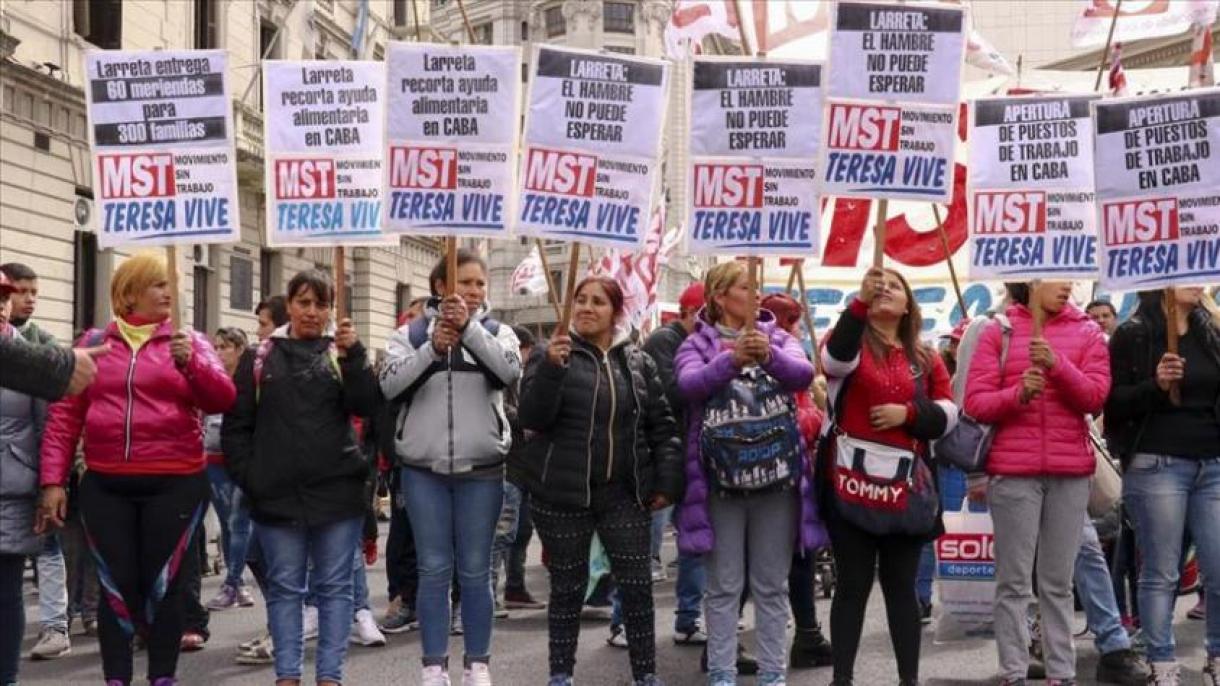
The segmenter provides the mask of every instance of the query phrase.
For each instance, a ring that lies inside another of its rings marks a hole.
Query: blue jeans
[[[1097,532],[1091,521],[1086,521],[1081,538],[1081,546],[1075,559],[1074,579],[1079,599],[1084,608],[1089,629],[1095,634],[1095,647],[1102,655],[1119,650],[1125,650],[1131,648],[1130,639],[1122,624],[1108,565],[1101,547]]]
[[[425,666],[444,664],[448,653],[450,611],[449,590],[455,567],[461,590],[461,613],[466,661],[486,662],[490,655],[493,609],[490,581],[491,549],[503,499],[502,480],[442,475],[418,469],[404,468],[401,477],[402,499],[406,503],[417,551],[419,580],[416,609],[421,628],[423,662]]]
[[[671,506],[651,513],[651,543],[650,554],[655,561],[660,559],[665,526],[670,521],[674,508]]]
[[[225,584],[233,588],[244,586],[243,574],[246,564],[247,551],[250,544],[251,522],[242,491],[230,478],[225,468],[221,465],[208,464],[207,473],[211,488],[211,502],[216,512],[221,528],[221,540],[226,568]]]
[[[353,579],[352,583],[353,597],[352,613],[354,618],[355,613],[361,610],[370,610],[366,571],[362,546],[358,544],[355,550],[353,562]]]
[[[319,615],[319,629],[316,660],[316,680],[341,682],[353,613],[353,552],[359,543],[362,525],[361,516],[317,526],[268,525],[257,524],[255,529],[266,565],[267,585],[267,616],[275,648],[275,669],[277,679],[301,679],[303,670],[304,648],[302,617],[305,597],[311,584],[315,593]]]
[[[1148,660],[1154,662],[1174,661],[1175,649],[1172,622],[1179,581],[1181,550],[1184,532],[1188,525],[1194,537],[1201,571],[1207,580],[1220,579],[1220,474],[1220,457],[1197,459],[1138,453],[1133,456],[1124,476],[1124,500],[1133,518],[1143,562],[1138,585],[1141,622],[1148,646]],[[1220,657],[1220,613],[1212,608],[1220,608],[1220,583],[1207,583],[1206,648],[1209,657]]]
[[[40,625],[45,630],[68,631],[68,602],[66,568],[58,532],[44,537],[43,547],[36,559],[38,573],[39,607]]]
[[[505,480],[503,484],[503,502],[496,526],[494,539],[491,554],[491,586],[494,598],[498,588],[499,571],[504,563],[507,553],[516,541],[519,520],[521,515],[522,497],[522,491],[515,485]]]
[[[706,574],[703,556],[680,554],[678,560],[678,566],[675,590],[677,601],[674,626],[677,633],[690,629],[700,621],[706,581]]]

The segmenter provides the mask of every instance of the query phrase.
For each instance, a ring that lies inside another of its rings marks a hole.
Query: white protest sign
[[[742,58],[701,58],[694,60],[691,80],[689,198],[688,212],[689,250],[695,253],[815,255],[820,245],[818,230],[820,211],[815,164],[820,136],[823,67],[820,63]]]
[[[1089,106],[1099,95],[1066,95],[1062,96],[980,98],[972,104],[967,202],[971,253],[969,276],[973,280],[1094,279],[1097,273],[1092,124]]]
[[[383,230],[383,180],[385,65],[378,61],[267,61],[263,62],[266,213],[268,245],[276,246],[384,244]]]
[[[520,198],[517,211],[518,231],[525,235],[634,249],[640,247],[648,226],[653,195],[658,177],[660,149],[668,92],[669,64],[661,60],[540,46],[534,58],[520,175]]]
[[[947,202],[951,199],[962,66],[967,24],[962,7],[946,5],[839,2],[832,20],[826,135],[821,171],[822,193],[843,197],[919,200]]]
[[[1220,278],[1220,89],[1212,88],[1156,96],[1099,101],[1092,104],[1095,127],[1095,169],[1099,234],[1101,239],[1101,285],[1110,290],[1143,290],[1178,285],[1215,284]]]
[[[386,56],[388,105],[386,169],[388,231],[427,235],[461,235],[504,238],[511,215],[520,104],[520,48],[503,46],[460,46],[391,42]]]
[[[95,50],[85,53],[86,96],[89,118],[89,138],[92,152],[99,247],[234,242],[240,238],[231,102],[226,78],[227,60],[224,50],[174,51],[139,51]]]

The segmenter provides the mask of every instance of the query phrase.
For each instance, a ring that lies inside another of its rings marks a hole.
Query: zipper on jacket
[[[594,390],[591,399],[590,421],[587,439],[587,457],[586,472],[587,478],[585,479],[586,489],[586,507],[591,507],[591,502],[592,458],[592,441],[594,429],[596,422],[597,398],[600,387],[601,375],[601,370],[595,359],[595,365],[596,373]]]
[[[132,351],[126,382],[127,400],[125,423],[125,443],[124,458],[126,462],[131,462],[132,426],[134,399],[134,390],[133,386],[136,360],[138,353],[138,349]]]
[[[603,363],[605,367],[610,395],[610,411],[606,427],[608,444],[608,460],[606,474],[606,479],[608,483],[611,479],[614,460],[614,423],[616,418],[617,404],[617,400],[615,386],[615,382],[608,357],[608,353],[603,353]]]
[[[641,506],[646,508],[641,491],[642,481],[639,470],[638,448],[640,415],[645,411],[640,399],[639,390],[636,386],[634,374],[631,368],[630,359],[628,356],[627,369],[628,378],[636,408],[636,412],[634,420],[631,448],[633,461],[632,466],[635,479],[635,492],[637,501]]]
[[[449,454],[449,474],[453,474],[455,467],[454,413],[453,395],[453,377],[452,373],[453,359],[453,347],[448,351],[446,376],[447,380],[447,407],[448,433],[447,431]]]
[[[554,447],[554,441],[552,440],[549,445],[544,459],[544,463],[541,478],[541,483],[545,486],[548,473],[549,473],[549,467]]]

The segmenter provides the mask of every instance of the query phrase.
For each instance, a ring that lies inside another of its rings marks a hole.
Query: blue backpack
[[[801,441],[794,395],[781,387],[778,381],[760,367],[751,366],[742,369],[730,383],[710,398],[704,406],[700,439],[701,455],[715,485],[721,491],[745,493],[779,490],[796,484],[802,464]]]

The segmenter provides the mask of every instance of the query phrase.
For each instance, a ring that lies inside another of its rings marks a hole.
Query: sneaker
[[[509,611],[499,599],[494,600],[493,619],[505,619],[509,617]]]
[[[736,662],[737,674],[741,676],[755,676],[758,672],[758,664],[757,659],[746,650],[744,646],[739,642],[737,648],[737,658]],[[703,673],[708,673],[707,648],[705,644],[702,652],[700,664],[700,668]]]
[[[634,680],[633,686],[665,686],[663,681],[654,674],[647,674],[643,678]]]
[[[182,635],[180,639],[180,652],[196,652],[204,648],[207,638],[201,633],[197,631],[187,630]]]
[[[401,611],[404,604],[402,601],[401,596],[395,596],[389,600],[383,619],[383,623],[389,621],[398,615]]]
[[[919,601],[921,625],[929,625],[932,621],[933,605],[931,601],[925,602],[923,601]]]
[[[708,642],[708,637],[700,622],[696,621],[688,625],[681,627],[675,627],[674,643],[677,645],[704,645]]]
[[[1076,679],[1051,679],[1046,682],[1046,686],[1077,686],[1078,683]]]
[[[242,586],[237,589],[237,603],[239,607],[251,607],[255,605],[255,602],[252,594],[246,586]]]
[[[208,610],[215,611],[221,611],[233,608],[239,606],[238,595],[237,589],[227,584],[223,584],[220,588],[216,596],[207,602],[205,606]]]
[[[250,640],[240,643],[238,647],[238,652],[251,652],[260,644],[270,640],[270,633],[266,633]]]
[[[257,639],[252,643],[243,644],[240,648],[234,662],[243,665],[259,665],[272,664],[274,660],[274,644],[269,634]]]
[[[547,686],[573,686],[573,681],[571,676],[564,674],[559,674],[555,675],[551,675],[548,680]]]
[[[473,662],[464,670],[463,677],[463,686],[492,686],[492,681],[488,663],[481,662]]]
[[[1150,673],[1146,682],[1147,686],[1180,686],[1182,684],[1179,665],[1175,662],[1153,662],[1149,664]]]
[[[758,686],[786,686],[786,675],[781,672],[764,672],[759,677],[757,682]]]
[[[98,621],[94,618],[82,620],[85,636],[95,637],[98,633]]]
[[[625,632],[624,627],[620,625],[610,627],[610,635],[606,640],[607,645],[617,648],[624,649],[628,649],[628,643]]]
[[[728,672],[716,672],[709,675],[707,684],[710,686],[736,686],[737,683],[734,675]]]
[[[832,647],[819,628],[805,630],[798,629],[795,633],[790,655],[790,668],[795,669],[806,669],[829,666],[833,664],[833,658]]]
[[[423,667],[421,674],[421,686],[450,686],[450,681],[448,673],[443,666],[437,665]]]
[[[464,634],[464,629],[462,621],[460,603],[455,603],[452,607],[451,614],[450,635],[455,636]]]
[[[1206,605],[1205,596],[1201,596],[1196,605],[1187,612],[1187,617],[1192,620],[1204,620],[1206,617]]]
[[[1097,665],[1095,678],[1098,682],[1108,684],[1117,684],[1121,686],[1143,686],[1147,681],[1149,675],[1147,666],[1134,651],[1127,649],[1109,652],[1102,655]]]
[[[30,659],[37,660],[51,660],[66,656],[71,653],[71,645],[67,632],[54,629],[43,629],[40,633],[38,640],[30,652]]]
[[[510,610],[516,609],[531,610],[541,610],[547,607],[546,603],[534,599],[528,591],[510,591],[506,590],[504,594],[504,606]]]
[[[1203,670],[1203,683],[1207,686],[1220,686],[1220,657],[1210,657],[1207,663]]]
[[[656,583],[662,582],[668,579],[667,571],[659,558],[652,558],[651,565],[651,577],[653,582]]]
[[[381,623],[380,628],[384,633],[391,634],[398,634],[412,631],[418,629],[418,623],[414,609],[408,606],[402,605],[396,615],[389,617]]]
[[[356,611],[349,639],[351,643],[357,644],[367,647],[381,647],[386,645],[386,639],[378,627],[370,610],[366,609]]]
[[[306,642],[317,638],[319,629],[318,608],[311,606],[305,606],[303,612],[303,619],[302,623],[303,633],[303,638]]]

